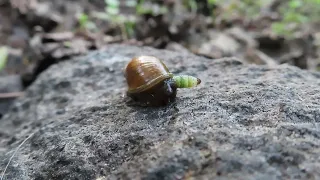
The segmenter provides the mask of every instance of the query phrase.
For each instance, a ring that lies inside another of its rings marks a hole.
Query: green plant
[[[218,6],[221,10],[221,14],[219,14],[220,17],[224,19],[231,19],[234,17],[240,17],[248,19],[254,18],[259,15],[261,7],[265,6],[266,5],[272,1],[268,0],[241,0],[243,1],[235,0],[207,0],[208,5],[213,9],[214,5]]]
[[[89,18],[88,19],[88,15],[83,13],[80,13],[78,16],[78,21],[80,25],[80,28],[85,28]]]
[[[118,0],[105,0],[105,2],[107,6],[105,8],[105,12],[106,10],[107,14],[112,15],[118,15],[120,10],[119,9],[120,4]]]
[[[0,73],[5,67],[7,62],[8,56],[8,51],[7,47],[1,47],[0,50]]]
[[[208,5],[211,6],[215,5],[217,2],[217,0],[207,0]]]
[[[121,29],[121,33],[124,39],[128,39],[134,35],[134,28],[136,23],[136,19],[134,16],[130,15],[125,15],[120,13],[120,2],[117,0],[105,0],[106,7],[104,12],[95,13],[94,16],[97,18],[108,21],[117,26]],[[136,0],[127,0],[126,3],[127,6],[136,6]]]
[[[97,28],[94,22],[93,22],[89,20],[89,16],[88,15],[84,13],[80,13],[77,17],[78,18],[78,22],[80,26],[80,30],[81,29],[96,30]]]
[[[155,16],[167,13],[168,11],[167,7],[166,6],[162,6],[158,4],[154,4],[150,2],[145,2],[144,0],[140,0],[139,3],[136,4],[136,13],[137,15],[152,14],[154,16]]]
[[[295,32],[305,25],[309,23],[316,23],[319,21],[320,7],[320,0],[289,0],[285,1],[282,1],[280,7],[277,11],[282,20],[273,22],[271,25],[271,29],[274,34],[279,35],[285,36],[287,38],[291,38]],[[240,17],[244,19],[253,19],[259,16],[262,8],[266,6],[272,2],[272,0],[241,0],[243,1],[235,0],[207,0],[208,5],[213,9],[214,5],[219,7],[220,10],[218,14],[216,12],[212,14],[213,19],[218,17],[221,19],[227,20]]]
[[[198,8],[198,5],[196,0],[184,0],[183,3],[185,6],[186,7],[190,8],[190,9],[192,13],[196,13]]]
[[[273,23],[272,25],[272,29],[274,33],[278,35],[282,35],[288,38],[291,38],[296,31],[305,24],[318,22],[318,17],[320,13],[320,0],[290,0],[290,1],[282,6],[279,11],[282,16],[281,20]]]

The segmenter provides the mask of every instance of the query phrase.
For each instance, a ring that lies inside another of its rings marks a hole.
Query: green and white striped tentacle
[[[201,80],[198,78],[192,76],[186,75],[176,75],[178,76],[173,76],[173,78],[177,86],[177,88],[189,88],[194,87],[201,83]]]

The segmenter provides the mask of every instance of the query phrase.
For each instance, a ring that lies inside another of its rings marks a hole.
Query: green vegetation
[[[277,11],[281,20],[272,22],[271,27],[272,32],[277,35],[281,35],[287,38],[291,38],[297,30],[304,25],[306,25],[309,23],[317,23],[319,18],[318,17],[320,13],[320,0],[288,0],[282,2]],[[242,17],[246,19],[253,19],[259,16],[261,9],[269,5],[273,1],[269,0],[245,0],[241,1],[235,0],[231,0],[227,1],[223,0],[207,0],[208,5],[215,5],[219,6],[222,10],[222,14],[219,14],[222,18],[227,20],[236,17]],[[213,18],[218,14],[213,13]]]
[[[141,1],[137,2],[135,11],[137,15],[151,14],[151,15],[155,16],[163,14],[165,14],[169,11],[168,10],[166,6],[162,6],[155,4],[150,3],[150,1],[148,2],[144,0],[139,0]]]
[[[86,14],[82,13],[78,15],[78,20],[80,27],[80,29],[97,30],[97,28],[94,22],[89,20],[89,16]]]
[[[298,28],[306,24],[310,23],[314,23],[318,22],[319,18],[320,10],[320,0],[291,0],[289,1],[280,8],[280,12],[282,19],[282,20],[278,22],[274,22],[272,25],[272,29],[275,33],[280,35],[284,35],[290,38]]]
[[[106,7],[104,12],[98,12],[94,13],[94,17],[98,18],[99,19],[105,20],[109,22],[113,25],[117,26],[121,29],[121,33],[124,39],[128,39],[134,35],[134,29],[136,22],[136,17],[131,15],[125,15],[120,13],[120,1],[116,0],[105,0]],[[135,7],[136,5],[136,1],[134,0],[126,0],[126,5],[130,7]]]
[[[120,27],[122,36],[127,39],[133,37],[135,33],[135,27],[139,16],[146,14],[150,14],[154,16],[162,14],[166,14],[169,10],[165,5],[158,4],[154,1],[136,0],[128,0],[124,1],[114,0],[105,0],[105,12],[94,13],[94,17],[107,21],[114,25]],[[309,23],[316,23],[318,20],[318,16],[320,13],[320,0],[286,0],[288,1],[283,1],[277,10],[280,20],[272,22],[270,28],[275,35],[281,35],[289,38],[303,26]],[[260,15],[262,9],[270,4],[273,0],[241,0],[243,1],[235,0],[207,0],[205,5],[209,8],[213,23],[218,18],[228,21],[238,17],[249,20],[256,18]],[[199,3],[201,2],[194,0],[183,0],[182,2],[183,6],[191,12],[189,13],[198,13]],[[81,28],[91,29],[95,29],[95,25],[89,19],[88,15],[84,14],[81,14],[78,19]],[[135,13],[131,14],[126,14],[121,12],[121,8],[125,6],[133,9]]]

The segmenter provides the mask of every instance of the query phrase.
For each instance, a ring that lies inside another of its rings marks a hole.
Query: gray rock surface
[[[291,66],[283,65],[275,68],[253,65],[245,65],[233,58],[217,59],[207,59],[190,54],[121,45],[111,45],[100,51],[93,52],[86,56],[57,64],[45,71],[27,91],[25,96],[18,99],[8,114],[0,120],[0,167],[1,173],[18,146],[27,138],[16,153],[8,167],[4,179],[16,180],[34,179],[38,180],[63,179],[81,180],[88,179],[168,179],[220,179],[270,180],[283,179],[320,179],[320,101],[320,74],[304,71]],[[193,89],[179,89],[176,102],[166,107],[157,108],[139,107],[128,104],[125,95],[126,86],[122,71],[126,63],[134,56],[143,54],[156,56],[164,60],[172,73],[193,75],[202,78],[202,85]]]

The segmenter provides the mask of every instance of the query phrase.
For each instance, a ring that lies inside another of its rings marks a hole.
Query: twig
[[[269,66],[274,67],[279,64],[273,59],[268,56],[262,52],[258,50],[255,51],[255,52],[257,56],[257,58],[258,56],[260,60]]]
[[[246,57],[250,59],[252,59],[256,62],[268,65],[270,67],[274,67],[278,65],[278,62],[270,57],[264,53],[256,49],[248,48],[250,49],[247,49],[246,53]]]
[[[22,92],[12,92],[8,93],[0,93],[0,99],[10,98],[14,98],[22,96],[24,93]]]

